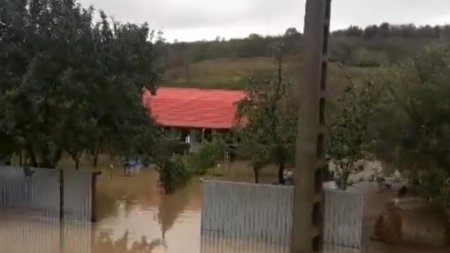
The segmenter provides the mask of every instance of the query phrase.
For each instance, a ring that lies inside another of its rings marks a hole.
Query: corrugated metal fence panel
[[[277,245],[288,248],[290,243],[291,234],[292,212],[292,189],[289,187],[284,187],[269,185],[258,185],[242,183],[223,182],[213,181],[206,181],[204,184],[204,197],[202,215],[202,233],[221,238],[241,240],[246,240],[247,245],[257,244],[261,242]]]
[[[59,229],[59,220],[45,220],[28,217],[16,217],[2,214],[2,218],[0,220],[0,252],[10,253],[8,252],[19,253],[55,253],[60,252]]]
[[[51,169],[33,169],[34,173],[31,178],[31,183],[32,187],[31,194],[31,200],[30,205],[26,207],[28,211],[35,211],[39,213],[45,213],[46,216],[49,217],[59,218],[60,208],[60,184],[59,179],[60,175],[60,171]]]
[[[261,243],[257,244],[253,244],[248,241],[242,240],[219,238],[208,234],[202,234],[201,241],[201,253],[289,253],[290,251],[288,248],[279,246],[277,245]],[[335,246],[325,245],[322,253],[354,253],[369,252],[367,251],[361,251],[361,249],[339,247]]]
[[[248,248],[264,245],[263,249],[272,244],[282,246],[282,249],[278,248],[276,252],[288,251],[290,245],[292,225],[293,193],[293,187],[213,181],[205,181],[201,231],[202,231],[202,253],[212,245],[218,247],[230,239],[244,242],[241,247]],[[362,222],[363,194],[350,192],[325,192],[325,230],[324,242],[335,246],[360,248],[362,240]],[[214,241],[220,242],[210,244]]]
[[[36,213],[50,217],[59,217],[59,171],[55,170],[39,169],[33,169],[34,173],[31,177],[25,176],[24,170],[20,168],[1,166],[0,169],[0,208],[6,209],[23,210]]]
[[[90,221],[65,220],[63,228],[64,228],[63,246],[64,250],[60,253],[90,253],[92,249],[92,225]]]
[[[68,171],[64,171],[64,218],[71,220],[85,220],[87,221],[91,219],[92,206],[92,186],[92,173],[84,171]]]
[[[356,248],[361,248],[363,239],[362,233],[363,221],[363,212],[364,198],[362,193],[354,192],[330,191],[325,192],[325,200],[324,207],[325,205],[324,224],[324,241],[328,244],[338,246]]]
[[[0,252],[9,253],[70,253],[91,253],[91,248],[92,224],[89,222],[73,221],[66,221],[62,223],[58,220],[50,219],[46,219],[19,215],[2,214],[0,220]]]
[[[40,215],[49,218],[59,219],[60,213],[60,170],[32,168],[32,176],[25,176],[24,169],[5,166],[0,166],[0,209],[13,210],[35,215]],[[64,218],[71,220],[82,220],[91,221],[92,211],[92,172],[88,171],[72,171],[68,170],[64,172]]]
[[[27,183],[23,175],[23,171],[12,168],[14,167],[0,166],[0,204],[2,208],[19,208],[29,203],[28,195],[26,192],[28,191],[27,187]]]
[[[288,253],[290,249],[284,246],[266,243],[259,242],[255,242],[250,240],[244,240],[233,238],[234,239],[220,237],[216,235],[208,233],[203,233],[201,237],[201,253],[265,253]]]

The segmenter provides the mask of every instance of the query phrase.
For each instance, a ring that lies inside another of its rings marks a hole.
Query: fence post
[[[64,174],[63,169],[59,169],[59,232],[60,252],[64,252],[65,245],[64,230]]]
[[[101,175],[101,172],[94,172],[93,174],[92,172],[91,187],[91,222],[96,222],[97,220],[97,214],[96,210],[97,202],[96,196],[97,182],[97,176]]]

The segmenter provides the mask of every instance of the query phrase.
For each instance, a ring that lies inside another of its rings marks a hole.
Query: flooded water
[[[200,214],[202,201],[200,180],[195,179],[184,188],[169,196],[163,194],[158,186],[157,173],[150,170],[144,170],[137,176],[126,177],[118,175],[104,175],[99,184],[98,204],[99,208],[98,213],[99,220],[95,226],[95,240],[93,253],[114,252],[130,252],[135,248],[139,248],[140,252],[183,252],[183,249],[187,249],[191,252],[200,252]],[[129,248],[131,251],[124,251]]]
[[[221,238],[200,236],[202,196],[202,185],[200,179],[194,179],[184,188],[169,196],[163,194],[158,186],[158,175],[154,170],[146,169],[134,176],[124,176],[119,170],[113,173],[106,171],[99,177],[97,199],[97,212],[98,220],[95,224],[74,222],[66,222],[62,224],[57,220],[46,220],[28,215],[6,214],[0,215],[0,253],[11,253],[168,253],[260,253],[288,253],[288,249],[270,245],[254,244],[236,241],[231,242]],[[403,252],[381,246],[377,246],[365,252]],[[251,181],[253,175],[244,173],[238,177],[242,180]],[[352,253],[356,250],[329,249],[325,252],[345,252]],[[262,180],[268,182],[277,178],[270,175],[262,175]],[[229,180],[237,179],[236,175],[230,174]],[[405,250],[404,252],[431,252]]]

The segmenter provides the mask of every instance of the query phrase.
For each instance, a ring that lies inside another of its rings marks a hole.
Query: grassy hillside
[[[163,84],[164,86],[185,87],[210,88],[231,89],[244,89],[246,82],[251,75],[260,71],[276,71],[276,64],[272,58],[266,57],[258,57],[254,58],[236,58],[207,60],[192,64],[188,68],[184,67],[172,68],[167,70],[165,75]],[[366,78],[376,71],[374,68],[344,67],[339,67],[335,64],[331,64],[329,68],[328,75],[329,90],[330,94],[335,94],[349,83],[346,76],[350,76],[356,81]],[[285,59],[284,70],[285,68],[285,76],[295,84],[299,82],[302,78],[299,74],[302,68],[302,61],[299,57],[291,56]]]

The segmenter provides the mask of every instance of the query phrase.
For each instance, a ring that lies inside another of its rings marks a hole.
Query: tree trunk
[[[75,169],[78,170],[79,170],[80,159],[80,155],[76,154],[75,154],[73,155],[72,156],[73,161],[74,159],[75,165]]]
[[[254,174],[254,179],[256,184],[260,183],[259,182],[259,169],[257,168],[253,168]]]
[[[47,143],[46,144],[39,148],[40,153],[39,151],[40,156],[40,160],[39,167],[42,168],[46,168],[48,169],[53,168],[53,158],[52,160],[50,149]]]
[[[78,170],[79,170],[80,159],[78,158],[76,158],[75,163],[75,169]]]
[[[94,151],[93,160],[93,167],[96,168],[97,168],[98,164],[98,159],[99,153],[96,149],[96,151]]]
[[[350,172],[344,171],[340,179],[340,183],[339,187],[342,191],[346,191],[348,187],[348,181],[350,174]]]
[[[33,147],[29,140],[27,140],[26,144],[26,148],[28,156],[30,159],[30,165],[33,167],[38,167],[38,163],[36,155],[33,149]]]
[[[283,173],[284,175],[285,164],[286,163],[282,162],[280,164],[279,162],[278,173],[278,183],[284,185],[285,183],[284,177]]]
[[[22,167],[24,165],[23,152],[21,149],[19,152],[19,167]]]
[[[52,163],[53,167],[56,167],[62,156],[62,149],[58,148],[54,154],[52,159]]]

